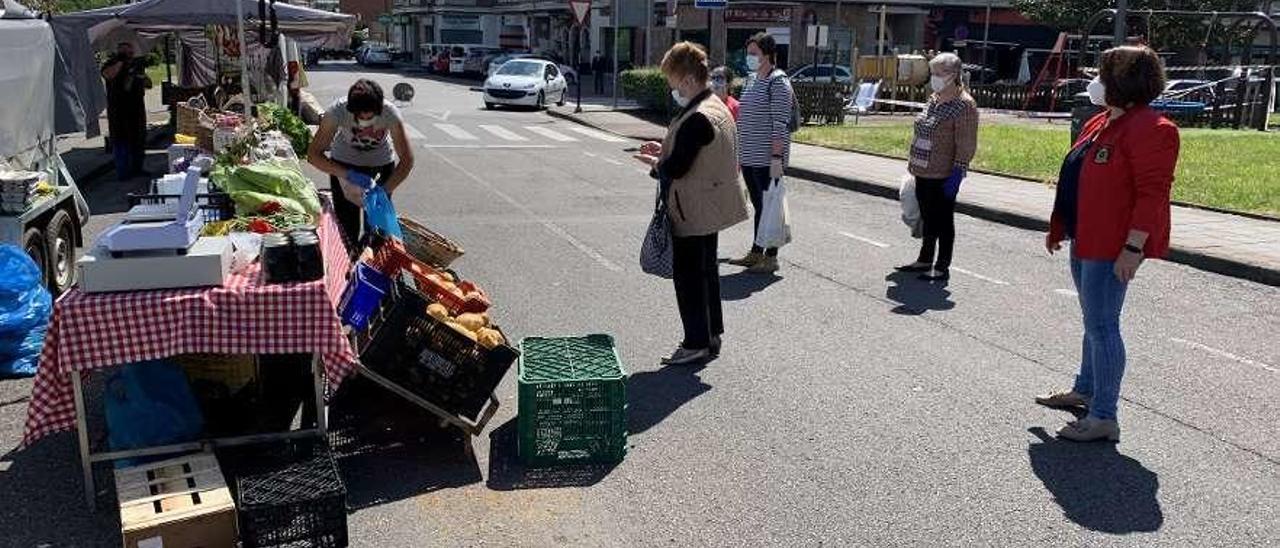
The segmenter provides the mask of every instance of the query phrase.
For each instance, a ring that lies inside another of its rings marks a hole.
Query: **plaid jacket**
[[[916,177],[940,179],[949,177],[956,166],[966,170],[976,151],[977,143],[978,113],[975,101],[966,93],[962,93],[958,98],[939,103],[935,97],[930,99],[924,111],[915,121],[915,129],[910,151],[909,172]]]

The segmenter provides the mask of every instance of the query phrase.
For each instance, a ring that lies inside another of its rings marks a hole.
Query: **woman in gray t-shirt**
[[[360,236],[360,209],[364,190],[375,185],[382,186],[389,195],[407,178],[414,165],[414,159],[398,108],[384,99],[383,91],[377,83],[367,79],[360,79],[351,86],[346,99],[339,100],[325,113],[307,154],[307,161],[329,175],[336,217],[350,244],[356,242]]]

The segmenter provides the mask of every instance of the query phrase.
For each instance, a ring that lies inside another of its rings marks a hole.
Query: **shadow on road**
[[[917,273],[895,272],[884,279],[895,284],[886,290],[886,297],[900,304],[891,311],[896,314],[907,315],[922,315],[930,311],[944,311],[954,309],[955,303],[950,299],[951,293],[947,288],[946,283],[931,283],[919,280]]]
[[[79,460],[74,436],[70,432],[47,437],[25,450],[11,452],[0,457],[0,532],[0,545],[32,547],[39,546],[119,546],[119,536],[114,537],[115,543],[102,540],[104,531],[120,531],[118,513],[110,507],[115,502],[99,496],[97,513],[90,512],[84,500]],[[98,469],[99,485],[103,483],[103,476],[109,476],[111,471]]]
[[[1053,496],[1068,519],[1090,530],[1111,534],[1124,534],[1158,531],[1163,524],[1163,513],[1158,499],[1159,477],[1133,458],[1120,454],[1114,443],[1079,443],[1052,438],[1042,427],[1028,430],[1041,441],[1029,445],[1028,454],[1033,471]]]
[[[627,380],[628,418],[628,431],[630,435],[639,434],[660,423],[683,405],[713,388],[696,375],[705,366],[667,366],[655,371],[648,371],[631,375]]]
[[[438,427],[439,419],[364,379],[354,378],[344,383],[330,408],[330,428],[329,439],[348,491],[348,509],[354,511],[410,498],[443,489],[464,486],[484,481],[475,457],[466,453],[467,436],[456,429]]]
[[[730,301],[744,300],[778,282],[784,278],[773,274],[752,274],[744,271],[721,277],[721,296],[723,300]]]
[[[560,465],[542,468],[525,466],[520,460],[518,450],[518,418],[513,418],[490,433],[489,477],[487,485],[490,489],[501,491],[525,489],[559,488],[566,487],[587,487],[597,484],[611,473],[617,464],[594,464]]]

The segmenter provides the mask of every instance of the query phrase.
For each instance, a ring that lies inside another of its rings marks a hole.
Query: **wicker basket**
[[[194,106],[187,101],[177,103],[177,122],[176,133],[195,136],[200,125],[200,114],[203,109],[198,106]],[[203,100],[196,101],[196,105],[202,104]]]
[[[435,266],[446,268],[455,260],[464,254],[464,250],[460,246],[441,235],[412,220],[401,216],[399,220],[404,234],[404,242],[406,249],[414,258]]]

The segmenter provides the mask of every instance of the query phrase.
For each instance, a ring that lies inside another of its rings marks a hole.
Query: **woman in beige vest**
[[[676,365],[703,363],[719,355],[723,325],[717,251],[719,232],[748,219],[744,187],[737,172],[736,130],[730,110],[709,89],[709,70],[706,53],[699,45],[681,41],[664,54],[661,67],[681,111],[672,122],[662,143],[650,142],[644,144],[636,158],[652,167],[652,174],[666,189],[666,207],[673,233],[673,276],[678,306],[684,330],[684,340],[672,356],[663,360],[663,364]]]

